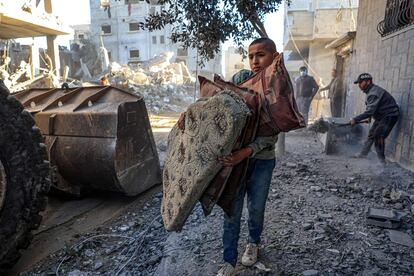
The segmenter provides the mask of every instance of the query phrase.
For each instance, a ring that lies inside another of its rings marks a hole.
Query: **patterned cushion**
[[[165,228],[171,231],[180,231],[195,205],[211,181],[222,167],[217,160],[218,157],[230,154],[246,122],[249,111],[242,98],[233,92],[229,91],[223,91],[210,98],[191,104],[186,113],[185,124],[185,130],[181,131],[176,124],[169,135],[167,156],[163,173],[163,198],[161,210]]]

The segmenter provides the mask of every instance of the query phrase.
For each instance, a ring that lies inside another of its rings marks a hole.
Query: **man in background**
[[[332,78],[329,84],[326,86],[320,89],[319,92],[323,91],[328,90],[328,98],[330,101],[331,116],[334,117],[342,117],[342,99],[340,94],[339,83],[337,76],[337,71],[336,69],[332,69],[332,73],[331,74]]]
[[[302,66],[299,70],[300,76],[295,80],[296,88],[295,92],[296,96],[296,100],[298,107],[299,111],[303,114],[306,124],[308,124],[308,115],[311,103],[318,90],[319,86],[318,85],[313,77],[308,75],[308,71],[306,67]]]

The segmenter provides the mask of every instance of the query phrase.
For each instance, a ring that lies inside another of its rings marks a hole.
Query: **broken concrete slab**
[[[401,223],[402,218],[407,217],[407,213],[399,211],[387,209],[371,208],[371,207],[367,209],[366,215],[367,219],[367,223],[378,227],[394,229],[399,227]]]
[[[414,247],[414,241],[411,236],[403,232],[394,230],[388,230],[388,235],[391,241],[395,243],[410,247]]]
[[[368,208],[367,213],[367,217],[377,219],[384,219],[396,221],[399,221],[398,216],[396,211],[388,209],[370,208]]]

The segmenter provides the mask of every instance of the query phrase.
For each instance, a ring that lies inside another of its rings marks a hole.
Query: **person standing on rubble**
[[[299,111],[301,112],[304,117],[306,125],[308,124],[308,115],[310,108],[311,103],[318,90],[319,86],[318,85],[313,77],[308,75],[308,71],[306,67],[302,66],[299,69],[300,76],[295,80],[296,88],[295,92],[296,100],[298,107]]]
[[[359,78],[353,83],[358,85],[362,92],[366,94],[366,110],[361,114],[353,118],[349,123],[353,126],[362,120],[374,118],[375,121],[370,130],[366,141],[361,152],[355,157],[362,158],[366,158],[373,144],[375,143],[375,148],[380,162],[384,165],[386,164],[385,157],[385,140],[398,120],[400,114],[398,105],[395,100],[389,92],[373,83],[372,76],[368,73],[363,73],[357,77]]]
[[[237,197],[232,216],[224,215],[223,236],[223,245],[224,249],[223,254],[224,265],[219,271],[217,275],[222,276],[226,276],[233,275],[237,263],[238,251],[237,252],[240,230],[240,225],[243,208],[244,199],[247,193],[247,199],[249,239],[246,249],[242,257],[242,264],[246,266],[251,266],[257,262],[258,254],[258,248],[261,240],[260,238],[263,230],[265,206],[275,164],[275,145],[278,135],[266,137],[256,137],[253,143],[227,156],[220,158],[219,161],[225,166],[234,166],[240,163],[243,159],[249,158],[249,163],[245,179],[246,183]],[[260,38],[253,41],[249,46],[248,53],[250,67],[254,74],[261,71],[272,64],[275,57],[277,55],[275,43],[271,39],[265,38]],[[235,75],[232,79],[236,85],[242,82],[251,75],[249,72],[244,71]]]
[[[331,74],[332,78],[329,84],[328,85],[324,87],[319,89],[319,93],[323,91],[328,90],[328,98],[330,101],[331,116],[334,117],[341,117],[342,115],[342,101],[340,93],[339,84],[339,82],[337,76],[337,70],[333,68]]]

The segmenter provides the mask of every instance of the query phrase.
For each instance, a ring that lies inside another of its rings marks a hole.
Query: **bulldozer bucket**
[[[14,95],[35,118],[36,124],[44,136],[52,169],[52,185],[59,190],[76,195],[81,195],[82,191],[94,189],[120,192],[132,196],[138,194],[161,182],[161,173],[158,156],[143,97],[109,86],[97,86],[66,89],[30,89]]]

